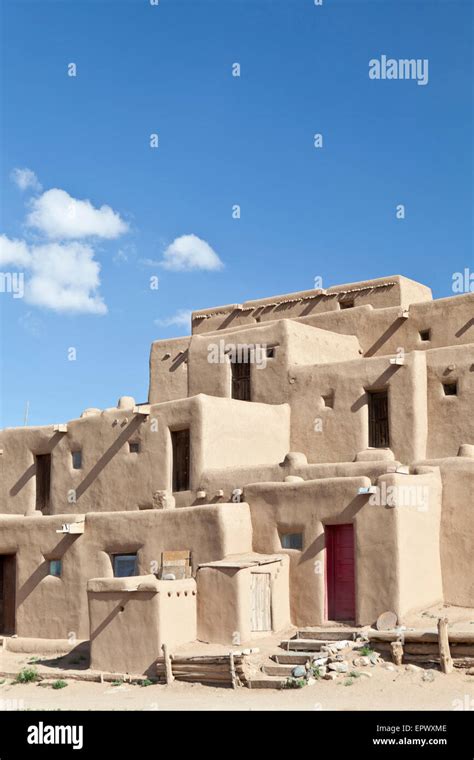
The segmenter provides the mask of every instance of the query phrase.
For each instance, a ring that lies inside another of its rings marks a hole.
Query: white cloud
[[[100,265],[94,258],[94,249],[86,244],[74,241],[66,243],[50,243],[28,247],[23,241],[9,239],[0,235],[0,263],[4,265],[21,266],[28,270],[30,275],[25,285],[25,301],[34,305],[43,307],[59,312],[105,314],[108,310],[98,291],[100,284]]]
[[[144,258],[146,259],[139,259],[139,263],[143,266],[150,267],[156,267],[161,265],[160,261],[148,258]]]
[[[31,211],[27,218],[27,225],[38,229],[51,239],[68,239],[95,236],[107,239],[114,239],[128,231],[128,225],[110,206],[104,205],[97,209],[87,200],[79,200],[72,197],[66,191],[53,187],[31,202]]]
[[[23,268],[27,268],[31,263],[31,255],[27,245],[24,241],[16,239],[12,240],[2,234],[0,237],[0,266],[6,266]]]
[[[35,173],[31,170],[27,168],[14,168],[11,173],[10,176],[13,182],[23,191],[29,189],[36,191],[41,191],[42,187]]]
[[[163,261],[160,263],[167,269],[176,271],[199,270],[219,270],[223,268],[223,264],[219,257],[207,242],[192,234],[177,237],[165,250]]]
[[[190,329],[191,325],[191,310],[180,309],[176,313],[176,314],[170,317],[162,319],[157,319],[153,322],[159,326],[183,326]]]

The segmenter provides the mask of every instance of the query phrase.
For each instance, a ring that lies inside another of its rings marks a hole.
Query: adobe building
[[[398,275],[319,290],[312,290],[193,312],[191,336],[154,342],[151,346],[149,396],[145,404],[123,395],[116,408],[85,410],[79,419],[47,426],[6,429],[0,432],[0,634],[39,639],[91,641],[92,667],[115,671],[148,672],[165,642],[172,647],[198,639],[236,646],[294,625],[323,625],[333,620],[370,625],[386,610],[395,612],[401,625],[408,614],[441,602],[474,608],[474,513],[472,500],[474,481],[474,293],[434,300],[428,287]]]

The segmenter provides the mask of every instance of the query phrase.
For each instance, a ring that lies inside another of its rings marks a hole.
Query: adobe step
[[[304,639],[291,639],[281,641],[280,646],[283,649],[287,651],[292,651],[315,652],[320,651],[321,646],[332,642],[326,640]]]
[[[280,676],[287,677],[291,676],[293,670],[296,664],[269,664],[263,666],[262,669],[263,673],[270,676]]]
[[[249,679],[248,683],[248,687],[252,689],[281,689],[287,680],[277,676],[266,676],[262,677]]]
[[[350,628],[340,628],[317,630],[313,628],[305,628],[297,630],[296,634],[296,638],[309,640],[310,639],[314,639],[328,643],[332,641],[345,640],[353,640],[354,635],[361,635],[365,632],[363,630],[352,627]]]
[[[297,652],[279,653],[275,654],[270,657],[275,663],[283,665],[290,665],[294,666],[299,665],[303,665],[309,660],[313,658],[315,653],[314,652]]]

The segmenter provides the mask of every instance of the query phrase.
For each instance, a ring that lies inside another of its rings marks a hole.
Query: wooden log
[[[402,665],[404,651],[402,643],[397,641],[391,643],[391,647],[392,661],[398,666]]]
[[[403,646],[405,654],[422,654],[439,656],[439,645],[430,643],[417,644],[405,643]],[[474,656],[474,646],[459,644],[450,644],[451,657],[465,657]],[[392,652],[391,647],[394,642],[390,644],[383,642],[385,643],[374,643],[373,648],[378,651],[383,652],[387,651]]]
[[[163,643],[162,648],[165,663],[166,681],[167,684],[171,684],[174,680],[173,676],[171,658],[169,654],[167,645]]]
[[[364,632],[367,636],[370,642],[389,642],[399,640],[403,640],[403,644],[412,643],[438,643],[438,633],[430,631],[395,631],[391,632],[377,631]],[[465,644],[474,645],[474,632],[450,631],[448,637],[450,644]]]
[[[439,618],[438,623],[438,631],[439,649],[441,669],[446,674],[453,672],[453,663],[450,651],[448,633],[448,620],[445,616],[444,618]]]
[[[235,669],[234,656],[231,652],[229,658],[229,663],[231,678],[232,683],[232,687],[235,689],[237,686],[237,678]]]

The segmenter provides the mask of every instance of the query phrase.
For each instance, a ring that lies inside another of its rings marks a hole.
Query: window
[[[50,560],[49,563],[49,574],[56,577],[61,577],[62,567],[62,562],[59,558],[54,560]]]
[[[274,346],[268,346],[266,350],[266,357],[269,358],[273,358],[275,357],[276,347]]]
[[[348,299],[341,301],[340,302],[340,309],[344,309],[353,308],[354,306],[354,299],[352,298],[353,299]]]
[[[419,332],[420,340],[423,341],[430,341],[431,337],[431,332],[428,328],[428,330],[423,330]]]
[[[280,534],[280,540],[282,548],[287,549],[291,549],[302,550],[303,546],[303,536],[301,532],[299,533],[288,533]]]
[[[173,492],[186,491],[190,489],[190,431],[188,429],[171,432],[172,446],[172,488]]]
[[[129,452],[138,454],[140,451],[140,443],[138,442],[129,442]]]
[[[388,391],[380,391],[378,392],[368,392],[369,433],[369,447],[380,448],[384,448],[389,446],[389,430],[388,407]]]
[[[323,395],[322,397],[325,407],[332,408],[334,407],[334,393],[329,393],[331,394]]]
[[[457,395],[457,382],[452,382],[448,383],[444,383],[443,385],[444,393],[446,396],[452,396]]]
[[[231,362],[232,382],[232,398],[238,400],[251,401],[250,369],[250,363],[242,361],[240,362]]]
[[[50,493],[51,471],[51,454],[46,454],[44,455],[38,455],[35,457],[36,469],[36,509],[44,513],[49,513],[50,505]]]
[[[113,567],[114,577],[129,577],[137,574],[137,554],[118,554],[113,556]]]
[[[81,469],[82,467],[82,451],[73,451],[72,454],[72,465],[73,469]]]

